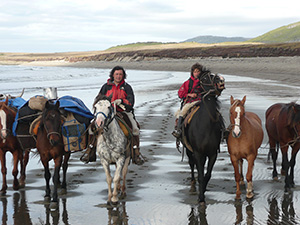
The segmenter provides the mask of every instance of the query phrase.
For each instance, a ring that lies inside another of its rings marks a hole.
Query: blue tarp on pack
[[[60,104],[60,108],[62,108],[67,111],[78,114],[87,118],[92,119],[94,116],[81,100],[77,98],[70,96],[64,96],[58,99],[58,100]]]
[[[57,100],[60,104],[60,108],[62,108],[67,111],[80,115],[87,118],[91,120],[94,116],[93,115],[90,111],[80,99],[70,96],[63,96]],[[18,110],[27,104],[28,104],[28,101],[25,101],[23,98],[23,101],[19,100],[15,101],[15,98],[14,101],[13,105],[18,105]],[[13,135],[16,136],[16,131],[18,123],[19,114],[19,110],[16,115],[15,122],[14,120],[13,127]]]
[[[20,97],[16,97],[18,98],[10,99],[8,101],[8,106],[12,107],[19,108],[25,104],[26,102],[27,101]],[[5,102],[6,100],[7,99],[4,99],[0,100],[1,102]]]

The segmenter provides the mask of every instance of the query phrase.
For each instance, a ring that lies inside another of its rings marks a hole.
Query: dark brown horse
[[[266,129],[268,134],[270,147],[270,151],[272,155],[273,163],[273,178],[277,179],[278,174],[276,168],[276,162],[278,154],[279,146],[282,153],[282,168],[285,173],[285,191],[287,191],[295,185],[294,180],[294,168],[296,161],[296,156],[299,150],[300,146],[300,105],[292,102],[288,104],[278,103],[270,106],[266,112]],[[290,145],[292,149],[291,158],[289,162],[288,158],[288,149]]]
[[[240,182],[243,182],[243,176],[242,171],[243,163],[243,159],[246,159],[248,162],[248,168],[246,176],[247,184],[247,191],[246,198],[253,198],[253,193],[252,174],[255,158],[256,160],[257,153],[263,139],[263,132],[261,119],[254,113],[245,111],[245,106],[246,96],[244,96],[242,100],[235,99],[231,96],[230,100],[231,104],[230,111],[230,133],[227,140],[228,150],[230,154],[231,161],[234,168],[235,177],[236,185],[236,199],[240,199],[241,192],[240,189]]]
[[[6,193],[7,187],[6,175],[7,173],[6,162],[6,158],[5,156],[8,151],[12,153],[13,157],[13,164],[14,164],[12,173],[14,178],[13,185],[13,190],[18,190],[21,185],[22,188],[25,184],[25,173],[23,163],[23,152],[16,137],[12,133],[12,127],[16,114],[16,112],[11,109],[8,105],[8,98],[6,98],[5,102],[0,102],[0,127],[1,131],[0,140],[0,152],[1,168],[3,179],[2,189],[0,191],[1,195]],[[20,184],[17,178],[18,172],[18,165],[19,161],[21,165],[21,175]]]
[[[46,182],[46,193],[45,198],[46,200],[51,199],[51,192],[49,182],[51,175],[49,169],[49,161],[53,158],[55,165],[53,179],[54,186],[53,191],[51,206],[52,209],[56,209],[58,206],[58,199],[57,190],[59,183],[59,174],[62,163],[63,165],[63,175],[62,188],[66,190],[66,173],[68,166],[68,162],[70,155],[70,153],[65,152],[62,138],[61,133],[62,118],[59,109],[59,101],[56,102],[56,104],[52,104],[50,101],[46,101],[45,108],[42,113],[42,116],[37,134],[37,139],[36,146],[38,151],[40,155],[40,158],[44,167],[44,175]]]

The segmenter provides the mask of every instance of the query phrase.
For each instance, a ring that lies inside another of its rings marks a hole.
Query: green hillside
[[[264,34],[255,38],[249,40],[249,42],[253,42],[272,43],[283,43],[300,42],[300,22],[295,22],[297,23],[289,24],[290,25],[280,27]]]

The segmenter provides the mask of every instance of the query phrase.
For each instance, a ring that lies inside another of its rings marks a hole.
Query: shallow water
[[[141,126],[141,151],[148,161],[142,166],[130,165],[127,180],[127,197],[121,201],[119,205],[113,208],[106,205],[107,193],[107,187],[103,170],[99,163],[83,164],[79,159],[81,152],[72,154],[67,175],[68,187],[67,194],[60,195],[59,207],[58,211],[50,212],[49,203],[44,201],[45,182],[43,176],[43,168],[37,157],[31,157],[28,165],[26,187],[19,191],[12,191],[11,160],[11,155],[7,153],[8,175],[8,184],[9,188],[6,196],[0,197],[0,217],[3,224],[173,224],[300,224],[300,166],[297,162],[295,169],[295,180],[296,186],[291,193],[285,194],[283,190],[283,176],[276,182],[271,179],[272,164],[267,159],[267,139],[265,138],[256,160],[253,175],[255,198],[250,201],[246,201],[244,189],[241,201],[235,201],[235,184],[233,170],[227,151],[226,145],[222,144],[221,151],[216,162],[206,195],[207,204],[205,209],[197,205],[197,193],[190,188],[190,172],[186,157],[181,161],[181,154],[176,150],[174,140],[171,135],[174,125],[174,113],[180,105],[177,96],[177,89],[182,82],[188,78],[188,73],[176,72],[161,72],[128,70],[128,82],[133,86],[136,96],[135,113]],[[0,66],[0,89],[2,93],[18,94],[25,86],[25,99],[37,94],[43,94],[43,87],[53,86],[58,87],[58,96],[69,95],[81,98],[90,109],[102,83],[106,81],[110,70],[45,67]],[[299,88],[295,86],[288,86],[265,80],[225,75],[227,89],[219,96],[222,103],[222,113],[228,124],[228,108],[230,94],[239,99],[247,95],[246,110],[257,112],[264,124],[264,112],[272,104],[278,102],[288,102],[299,98]],[[278,169],[282,160],[279,156]]]

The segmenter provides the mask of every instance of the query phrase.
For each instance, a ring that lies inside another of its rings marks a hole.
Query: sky
[[[233,0],[223,1],[219,0],[98,0],[0,0],[0,52],[50,52],[91,51],[105,50],[113,46],[131,43],[152,41],[159,42],[180,42],[190,38],[205,35],[252,38],[263,34],[276,28],[300,21],[300,16],[298,4],[299,0],[253,0],[249,1]]]

